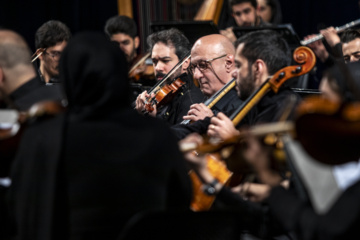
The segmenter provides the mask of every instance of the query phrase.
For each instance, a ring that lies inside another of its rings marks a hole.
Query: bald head
[[[0,88],[5,94],[9,94],[23,84],[36,76],[35,70],[31,62],[30,50],[25,41],[20,35],[12,31],[8,30],[0,30]]]
[[[228,82],[232,79],[231,73],[235,68],[234,60],[235,48],[229,39],[219,34],[214,34],[205,36],[197,40],[193,46],[191,52],[191,67],[194,76],[199,82],[201,91],[207,96],[211,96],[223,87]]]
[[[10,69],[15,67],[19,65],[31,65],[30,55],[30,51],[24,39],[18,34],[12,31],[8,30],[0,30],[0,65],[2,68],[6,68]]]
[[[235,54],[235,50],[234,46],[230,40],[226,37],[222,35],[218,34],[211,34],[213,35],[209,35],[199,38],[192,47],[191,54],[193,57],[193,54],[197,55],[199,51],[205,53],[201,54],[204,56],[206,52],[209,55],[213,55],[230,54],[234,55]]]

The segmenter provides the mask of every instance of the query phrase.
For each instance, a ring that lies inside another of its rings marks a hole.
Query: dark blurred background
[[[14,30],[21,34],[26,40],[34,52],[34,33],[41,24],[49,20],[54,19],[62,21],[69,27],[73,34],[83,30],[96,30],[103,31],[104,24],[109,17],[116,15],[119,11],[118,0],[8,0],[0,0],[0,26]],[[329,26],[340,26],[356,19],[360,18],[359,4],[359,0],[280,0],[283,18],[283,23],[292,23],[294,29],[302,40],[304,36],[313,33],[318,33],[319,30]],[[187,5],[184,1],[170,0],[131,0],[134,10],[132,14],[139,26],[145,23],[140,23],[141,19],[147,18],[147,21],[158,20],[187,20],[191,19],[199,7],[202,1],[188,1]]]

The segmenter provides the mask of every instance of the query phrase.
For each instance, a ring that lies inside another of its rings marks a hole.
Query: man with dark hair
[[[345,31],[344,31],[341,36],[342,48],[343,56],[346,63],[351,62],[359,61],[360,59],[360,31],[356,29],[350,29]]]
[[[237,40],[236,45],[236,50],[235,61],[236,69],[233,73],[233,77],[237,79],[237,88],[240,99],[245,100],[276,72],[282,68],[288,66],[291,62],[289,46],[281,36],[275,32],[270,30],[262,30],[247,34]],[[289,97],[293,92],[286,87],[282,87],[277,94],[271,91],[266,94],[250,111],[239,125],[254,125],[261,122],[271,122],[278,121],[279,117],[288,101]],[[208,135],[222,139],[225,139],[234,135],[240,134],[233,124],[231,120],[220,112],[217,116],[212,118],[208,131]]]
[[[137,56],[137,50],[139,46],[140,40],[137,34],[137,28],[136,24],[133,19],[126,16],[114,16],[107,20],[104,30],[107,35],[111,41],[117,42],[119,44],[120,48],[125,54],[127,61],[130,66],[134,64],[134,60]]]
[[[319,31],[324,37],[326,41],[329,45],[331,49],[331,55],[327,50],[321,40],[314,42],[309,45],[314,51],[317,57],[329,67],[333,66],[334,62],[336,58],[343,58],[346,63],[358,61],[360,60],[360,31],[356,29],[349,29],[344,31],[341,35],[341,37],[339,37],[335,28],[333,26]],[[305,40],[310,39],[317,35],[310,35],[305,38]]]
[[[36,32],[35,37],[35,45],[36,49],[44,49],[43,53],[39,56],[40,62],[39,73],[41,80],[47,84],[50,83],[58,83],[59,73],[59,68],[58,70],[60,56],[63,50],[66,46],[71,36],[71,33],[68,27],[63,23],[59,21],[54,20],[50,20],[42,25]]]
[[[271,25],[263,21],[260,16],[257,15],[257,0],[229,0],[229,4],[231,12],[232,17],[227,25],[227,27],[225,30],[221,30],[220,33],[229,38],[233,42],[235,42],[236,38],[232,30],[233,27],[241,27],[262,26],[266,26]]]
[[[188,40],[178,29],[173,28],[151,34],[147,39],[152,60],[156,79],[160,82],[181,60],[183,62],[173,74],[166,79],[167,83],[179,78],[185,83],[176,93],[174,98],[167,104],[158,109],[155,108],[150,114],[152,116],[156,116],[162,118],[171,125],[179,123],[183,120],[183,116],[186,116],[191,104],[202,102],[204,97],[199,88],[195,86],[191,75],[188,74],[187,70],[190,63],[190,44]],[[142,114],[145,109],[145,104],[151,96],[145,91],[137,97],[135,109]]]

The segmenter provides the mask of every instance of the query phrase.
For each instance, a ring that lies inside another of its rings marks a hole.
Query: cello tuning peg
[[[299,67],[295,67],[297,68],[291,72],[294,74],[296,74],[301,72],[302,71],[302,67],[301,66],[297,66]]]

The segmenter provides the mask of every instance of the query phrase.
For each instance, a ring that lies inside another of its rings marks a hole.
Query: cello
[[[259,102],[266,93],[271,90],[276,93],[277,93],[282,84],[291,78],[299,76],[309,72],[314,67],[317,59],[311,49],[302,46],[296,49],[293,54],[293,58],[298,64],[293,66],[289,66],[279,70],[274,75],[270,77],[232,114],[230,118],[234,126],[238,125],[248,112],[252,109],[255,104]],[[194,197],[191,204],[191,208],[196,211],[203,211],[209,209],[216,197],[207,195],[202,190],[202,185],[201,181],[193,170],[190,174],[193,184]],[[230,171],[229,171],[225,163],[220,160],[219,153],[214,154],[206,154],[207,166],[210,172],[217,180],[223,184],[229,184],[230,179],[234,174]],[[198,146],[194,149],[186,148],[190,146],[180,146],[181,151],[195,150],[195,153],[198,154],[197,150],[201,150],[205,145],[215,145],[219,144],[219,141],[215,139],[206,139],[204,145]]]

